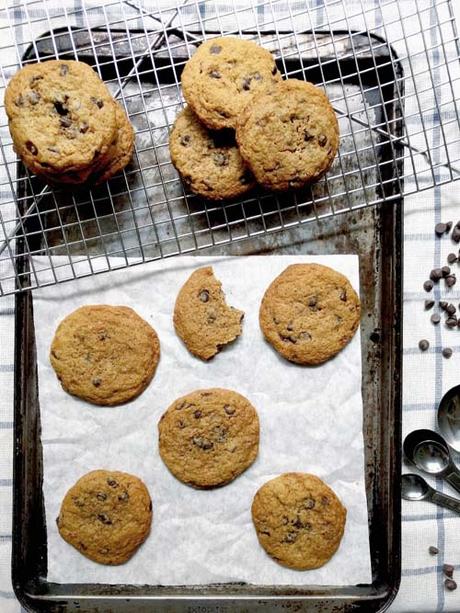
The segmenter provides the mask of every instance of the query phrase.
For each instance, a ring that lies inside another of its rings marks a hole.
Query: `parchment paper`
[[[359,264],[357,256],[271,256],[239,257],[180,257],[37,290],[34,294],[34,314],[37,343],[44,468],[44,488],[48,542],[48,580],[56,582],[86,582],[179,585],[224,582],[245,582],[254,584],[351,585],[371,582],[371,575],[363,455],[360,334],[334,359],[319,367],[302,367],[283,360],[264,340],[258,324],[258,309],[263,294],[270,282],[290,263],[312,261],[326,264],[344,273],[359,292]],[[49,346],[59,321],[80,305],[98,303],[130,306],[155,327],[161,341],[161,358],[157,372],[148,389],[134,402],[115,408],[95,407],[64,393],[48,361]],[[228,486],[212,491],[197,491],[180,483],[168,471],[158,455],[157,421],[175,398],[195,389],[216,386],[234,389],[246,396],[258,410],[261,426],[260,453],[254,465]],[[268,557],[258,543],[249,512],[255,491],[266,481],[285,471],[309,471],[321,477],[333,488],[348,510],[345,534],[338,552],[322,569],[302,573],[284,568]],[[150,537],[127,564],[116,567],[104,567],[85,558],[60,538],[55,522],[63,496],[81,475],[98,467],[134,473],[146,483],[153,501],[153,522]],[[229,304],[245,311],[242,336],[207,364],[191,356],[175,334],[171,320],[177,292],[194,268],[213,264],[215,275],[221,280]],[[35,258],[33,265],[42,282],[49,278],[49,272],[40,272],[49,259]],[[66,262],[65,258],[54,257],[54,265]]]

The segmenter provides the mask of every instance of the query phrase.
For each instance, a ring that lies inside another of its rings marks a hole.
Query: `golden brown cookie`
[[[252,504],[252,517],[260,544],[269,555],[280,564],[296,570],[308,570],[320,567],[326,563],[338,549],[343,535],[346,518],[346,510],[332,490],[320,479],[314,475],[303,473],[285,473],[267,482],[257,491]]]
[[[182,287],[177,297],[174,310],[174,325],[176,332],[192,354],[204,360],[208,360],[218,353],[223,347],[236,339],[242,332],[242,320],[244,316],[243,312],[227,305],[220,281],[214,276],[212,267],[204,267],[194,271]]]
[[[295,264],[287,267],[271,284],[264,294],[259,313],[259,320],[262,331],[267,341],[285,358],[296,363],[310,365],[320,364],[336,355],[352,338],[358,327],[360,319],[360,304],[358,296],[345,276],[329,267],[318,264]]]
[[[120,565],[130,559],[149,534],[152,520],[152,502],[147,488],[139,478],[124,472],[101,470],[95,470],[84,475],[68,491],[63,500],[57,522],[59,532],[63,539],[88,558],[99,563],[109,565]]]
[[[294,79],[290,79],[280,83],[270,92],[257,95],[238,117],[236,136],[241,155],[251,169],[257,181],[269,189],[278,190],[295,189],[318,179],[330,168],[339,147],[339,128],[335,113],[325,93],[310,83]]]
[[[235,128],[238,116],[257,93],[270,91],[281,78],[271,53],[267,50],[250,41],[232,37],[223,37],[213,39],[202,43],[184,68],[181,79],[184,97],[193,110],[207,127],[212,129]]]
[[[176,400],[162,416],[158,425],[159,433],[159,452],[166,465],[176,478],[191,486],[204,489],[222,486],[233,480],[250,466],[257,457],[259,442],[259,419],[255,409],[246,398],[236,392],[225,389],[216,388],[195,391]]]
[[[171,132],[169,140],[170,153],[172,162],[185,182],[193,192],[207,199],[212,200],[232,199],[245,193],[254,187],[255,181],[240,155],[234,139],[234,134],[228,131],[222,132],[211,132],[202,125],[192,111],[187,106],[177,117]]]
[[[116,131],[115,108],[109,91],[94,70],[84,62],[52,60],[45,62],[25,65],[11,80],[5,94],[5,106],[9,121],[9,127],[17,153],[32,171],[40,173],[45,172],[50,175],[85,170],[105,155],[113,140]]]
[[[91,305],[81,307],[70,314],[59,324],[51,346],[50,361],[64,389],[68,392],[89,402],[100,405],[117,405],[133,399],[145,389],[153,377],[159,360],[160,348],[158,337],[153,328],[132,309],[125,306]]]

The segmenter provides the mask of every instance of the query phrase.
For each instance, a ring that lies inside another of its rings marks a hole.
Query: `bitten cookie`
[[[82,62],[50,60],[46,62],[27,65],[14,75],[7,88],[5,95],[5,107],[9,120],[9,127],[17,153],[32,171],[40,173],[46,172],[50,175],[87,169],[89,165],[94,164],[107,153],[116,132],[115,108],[110,92],[91,67]]]
[[[311,83],[292,79],[280,83],[270,92],[257,95],[242,112],[237,121],[236,137],[242,157],[248,164],[258,182],[271,190],[283,190],[300,187],[318,179],[330,168],[339,147],[339,128],[335,113],[325,93]]]
[[[93,305],[81,307],[70,314],[59,324],[51,346],[50,361],[64,389],[68,392],[89,402],[100,405],[114,405],[126,402],[136,397],[147,387],[155,372],[160,357],[160,347],[157,335],[153,328],[130,308],[121,306]]]
[[[181,79],[184,97],[193,110],[207,127],[211,129],[234,128],[239,115],[255,94],[270,91],[281,79],[274,60],[270,52],[252,42],[234,37],[223,37],[213,39],[202,43],[184,68]]]
[[[224,345],[228,344],[235,340],[242,332],[242,321],[244,313],[226,304],[220,281],[214,276],[212,267],[205,267],[194,271],[182,287],[177,297],[174,310],[174,325],[176,332],[192,354],[204,360],[208,360],[218,353]]]
[[[219,200],[235,198],[245,193],[254,187],[255,181],[242,159],[235,142],[234,134],[227,131],[220,133],[207,130],[188,107],[180,113],[176,119],[170,135],[169,144],[172,162],[185,182],[193,192],[209,200]]]
[[[346,518],[346,510],[332,490],[318,477],[304,473],[285,473],[267,482],[257,491],[252,504],[252,517],[260,544],[269,555],[280,564],[296,570],[308,570],[320,567],[326,563],[338,549],[343,535]]]
[[[264,294],[259,313],[259,320],[262,331],[267,341],[285,358],[296,363],[310,365],[320,364],[336,355],[351,339],[357,330],[360,319],[360,304],[358,296],[345,276],[329,267],[318,264],[295,264],[287,267],[271,284]]]
[[[259,420],[256,410],[245,397],[231,390],[215,388],[195,391],[176,400],[162,416],[158,425],[159,433],[159,452],[166,465],[175,477],[181,481],[196,488],[212,488],[224,485],[233,480],[250,466],[257,457],[259,442]]]
[[[122,472],[102,470],[96,470],[86,474],[77,481],[64,497],[57,521],[58,530],[63,539],[88,558],[99,563],[109,565],[120,565],[130,559],[149,534],[152,520],[152,502],[147,489],[142,481],[135,476]]]

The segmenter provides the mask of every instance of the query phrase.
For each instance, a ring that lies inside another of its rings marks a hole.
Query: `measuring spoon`
[[[442,478],[460,493],[460,472],[456,467],[451,457],[448,445],[444,439],[440,435],[433,431],[426,429],[412,431],[405,439],[403,445],[404,454],[408,460],[421,470],[433,476]]]
[[[460,500],[454,498],[434,490],[422,477],[416,474],[404,474],[402,477],[402,497],[407,500],[412,501],[425,500],[448,509],[460,515]]]
[[[446,392],[441,401],[438,408],[438,425],[441,432],[447,442],[455,451],[460,452],[460,385],[457,385]]]

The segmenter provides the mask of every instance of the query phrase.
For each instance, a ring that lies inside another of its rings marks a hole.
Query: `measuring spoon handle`
[[[443,479],[446,481],[455,489],[460,493],[460,474],[456,471],[451,471],[444,475],[443,474]]]
[[[441,493],[437,491],[433,491],[430,497],[430,501],[438,505],[448,509],[460,515],[460,500]]]

